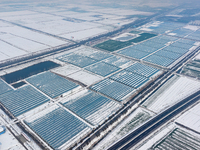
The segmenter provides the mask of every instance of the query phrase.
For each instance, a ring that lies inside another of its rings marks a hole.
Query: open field
[[[194,131],[198,133],[200,132],[200,122],[199,124],[200,120],[199,111],[200,104],[198,102],[198,104],[194,106],[194,107],[190,109],[179,117],[180,118],[178,118],[174,121],[184,126],[185,127],[189,128],[189,129]]]
[[[160,113],[159,112],[164,110],[173,104],[174,104],[188,96],[197,91],[200,89],[200,82],[190,79],[186,77],[180,77],[176,75],[171,78],[165,83],[148,98],[148,99],[141,105],[151,110],[156,113]]]

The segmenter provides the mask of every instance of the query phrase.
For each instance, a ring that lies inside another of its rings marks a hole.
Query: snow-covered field
[[[82,83],[88,86],[89,86],[103,79],[104,78],[100,76],[86,71],[82,70],[80,71],[79,71],[68,76],[68,77],[81,82]]]
[[[195,105],[193,108],[192,108],[187,111],[177,119],[176,118],[176,122],[178,122],[178,123],[183,125],[191,129],[196,131],[196,132],[200,133],[200,104]]]
[[[54,37],[50,36],[27,29],[14,25],[0,21],[0,46],[1,44],[0,51],[0,61],[7,60],[5,59],[10,59],[35,52],[49,48],[60,46],[65,44],[69,44],[69,42],[58,39]]]
[[[67,64],[63,66],[58,68],[53,69],[50,71],[63,76],[67,76],[71,74],[72,74],[81,70],[82,69],[78,67],[71,64]]]
[[[148,99],[144,102],[143,106],[144,106],[153,111],[157,113],[158,113],[161,111],[162,111],[172,105],[185,98],[199,90],[200,90],[200,82],[196,80],[181,76],[180,77],[174,76],[174,77],[169,80],[169,81],[162,86]]]
[[[73,40],[77,41],[89,38],[95,36],[99,35],[100,34],[108,32],[108,30],[100,28],[90,28],[92,29],[87,29],[79,31],[77,31],[70,33],[65,34],[61,34],[58,36]]]
[[[2,150],[6,150],[10,149],[15,150],[25,150],[25,149],[19,142],[11,133],[6,127],[5,120],[4,118],[3,120],[3,117],[6,118],[6,116],[2,111],[1,109],[0,112],[1,115],[0,120],[0,129],[3,125],[6,129],[5,128],[6,132],[0,135],[0,149]],[[7,119],[6,119],[6,121],[11,121]]]
[[[32,5],[27,4],[32,8],[30,9],[11,9],[12,7],[5,4],[1,7],[8,7],[8,11],[0,11],[0,19],[2,19],[0,22],[0,61],[11,59],[17,57],[46,49],[71,44],[70,40],[74,41],[78,41],[90,38],[101,34],[106,33],[122,25],[135,21],[138,17],[127,18],[127,15],[143,15],[148,16],[153,14],[152,12],[140,11],[133,9],[110,8],[99,6],[91,6],[87,4],[78,6],[72,3],[68,4],[63,3],[61,7],[52,7],[49,10],[49,6],[43,6],[37,5],[37,1]],[[22,5],[21,8],[26,7]]]
[[[199,29],[200,27],[198,26],[191,25],[187,25],[182,28],[193,30],[191,31],[195,31]]]
[[[133,130],[138,127],[143,123],[149,119],[154,115],[153,113],[146,110],[140,107],[137,109],[131,114],[123,121],[114,129],[99,143],[94,147],[94,150],[102,150],[107,148],[115,142],[122,138],[124,136],[129,133]]]
[[[13,36],[17,36],[23,38],[36,42],[43,44],[44,45],[48,45],[46,46],[52,47],[65,44],[68,42],[61,40],[54,37],[50,36],[40,33],[29,30],[28,29],[13,25],[14,26],[8,27],[0,27],[0,32],[3,32],[8,34],[12,34]]]
[[[29,53],[25,51],[11,45],[5,42],[1,41],[0,42],[1,47],[0,50],[0,61],[1,61],[11,58],[26,54]]]
[[[24,51],[29,53],[44,49],[49,48],[47,45],[42,45],[44,44],[39,43],[29,40],[16,36],[15,36],[11,34],[1,34],[0,37],[0,39]]]
[[[200,53],[194,58],[200,60]]]
[[[14,150],[25,150],[25,148],[19,143],[17,139],[15,139],[15,138],[10,132],[7,128],[6,131],[7,132],[1,135],[0,136],[1,145],[0,143],[0,149],[5,150],[11,149]]]

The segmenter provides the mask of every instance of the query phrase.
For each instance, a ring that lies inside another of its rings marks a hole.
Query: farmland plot
[[[200,82],[190,79],[186,77],[173,76],[172,78],[171,78],[156,91],[143,103],[143,106],[157,113],[164,110],[165,109],[178,102],[192,94],[199,90],[200,90]]]

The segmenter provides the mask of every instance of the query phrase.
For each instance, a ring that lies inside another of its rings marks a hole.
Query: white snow
[[[191,109],[187,111],[177,119],[176,118],[176,122],[177,122],[189,128],[198,132],[200,132],[200,104],[198,104],[192,108]]]
[[[1,125],[0,128],[0,133],[4,131],[4,129]]]
[[[105,19],[97,21],[94,22],[104,25],[112,25],[119,26],[130,23],[136,20],[136,18],[134,19],[135,18],[126,20],[121,20],[109,19],[105,18]]]
[[[68,77],[78,81],[85,84],[85,85],[89,85],[88,86],[93,84],[103,79],[104,78],[100,76],[92,73],[87,72],[87,71],[82,70],[80,71],[79,71],[68,76]]]
[[[124,33],[116,37],[110,39],[114,40],[118,40],[116,39],[123,37],[132,36],[132,39],[140,36],[141,35],[129,33]],[[128,41],[126,40],[119,40],[122,41]],[[129,40],[130,40],[130,39],[129,38]]]
[[[149,31],[153,31],[153,30],[145,27],[143,27],[139,29],[141,30],[151,32]]]
[[[84,46],[81,46],[78,50],[74,52],[74,53],[85,56],[90,56],[90,55],[95,53],[98,52],[98,51],[93,48]]]
[[[6,12],[2,12],[0,13],[0,17],[5,17],[14,16],[18,16],[22,15],[20,16],[27,15],[33,15],[37,13],[35,12],[26,10],[24,11],[14,11]]]
[[[113,8],[105,8],[100,10],[101,12],[105,12],[109,14],[110,13],[111,14],[120,15],[118,16],[125,15],[125,16],[128,15],[147,15],[148,16],[154,14],[151,12],[138,11],[133,9],[132,10],[128,9],[117,9],[117,10]]]
[[[34,29],[41,30],[41,31],[56,35],[71,33],[72,32],[84,30],[94,28],[100,26],[99,24],[92,23],[88,22],[84,22],[78,23],[62,20],[54,20],[52,21],[44,22],[40,22],[28,24],[26,26],[30,27]]]
[[[38,113],[39,113],[49,107],[53,105],[53,103],[49,101],[50,102],[47,102],[37,107],[32,109],[25,113],[24,113],[16,118],[21,119],[22,119],[30,117]]]
[[[18,141],[11,133],[6,127],[6,132],[0,135],[0,149],[3,150],[10,150],[8,149],[13,150],[25,150],[25,149]],[[2,117],[0,117],[0,125],[4,125],[4,121]]]
[[[7,43],[0,40],[0,46],[1,44],[0,49],[0,60],[6,60],[6,59],[15,57],[27,54],[28,52],[22,50]]]
[[[182,28],[189,29],[195,31],[199,29],[200,27],[198,26],[191,25],[187,25],[184,27]]]
[[[44,49],[49,48],[48,46],[42,44],[29,40],[19,37],[15,36],[11,34],[1,34],[0,37],[0,39],[5,41],[9,43],[11,45],[13,45],[25,51],[30,53],[33,52]]]
[[[60,107],[58,105],[54,105],[52,106],[47,108],[40,112],[36,114],[31,116],[32,117],[27,117],[25,120],[28,122],[33,122],[33,121],[42,117],[56,109]]]
[[[194,58],[200,60],[200,53]]]
[[[25,148],[19,143],[17,139],[15,139],[15,137],[11,134],[9,130],[8,129],[5,131],[7,132],[1,135],[0,136],[0,144],[1,142],[0,147],[0,149],[5,150],[11,149],[14,150],[25,150]]]
[[[163,110],[174,104],[183,99],[194,93],[199,90],[200,90],[200,82],[193,79],[191,79],[183,76],[176,79],[170,86],[161,93],[158,95],[153,98],[155,98],[152,104],[148,105],[147,108],[157,113],[158,113]],[[155,92],[153,96],[157,94]]]
[[[196,25],[200,25],[200,20],[194,20],[196,21],[191,21],[190,24]]]
[[[61,34],[58,36],[73,40],[77,41],[89,38],[95,36],[99,35],[97,34],[102,34],[107,32],[109,31],[101,28],[91,28],[93,29],[89,29],[78,31],[73,32],[71,33],[65,34]]]
[[[132,131],[134,129],[138,127],[139,125],[136,127],[130,128],[132,129],[127,129],[126,128],[127,123],[128,124],[131,123],[133,118],[140,113],[149,113],[152,117],[153,115],[153,113],[146,110],[140,107],[138,108],[125,119],[115,128],[101,141],[94,147],[94,150],[102,150],[107,148],[112,144],[123,137],[125,135]],[[125,129],[125,132],[124,131],[122,132],[123,129]]]
[[[60,75],[64,76],[68,76],[68,75],[72,74],[81,70],[82,69],[78,67],[71,64],[66,64],[65,66],[59,67],[51,70],[51,72],[53,72]]]
[[[134,63],[134,62],[122,57],[116,56],[113,56],[113,57],[109,57],[109,58],[103,60],[103,62],[110,63],[115,66],[117,66],[123,69],[127,68],[128,67]],[[110,62],[110,58],[111,59],[114,57],[115,57],[118,59],[115,61]]]
[[[40,43],[41,43],[50,47],[62,45],[67,43],[69,42],[63,41],[54,37],[43,34],[36,32],[20,27],[16,26],[11,26],[13,27],[7,27],[1,28],[0,26],[0,32],[6,32],[7,34],[11,34],[17,36],[30,40]]]
[[[138,27],[138,30],[149,31],[153,31],[153,29],[149,29],[149,27],[156,27],[160,25],[160,24],[164,22],[159,21],[155,21],[144,25],[140,27]]]
[[[9,56],[4,54],[5,53],[0,52],[0,61],[1,61],[11,58]]]
[[[17,25],[10,25],[9,23],[5,23],[0,21],[0,46],[1,44],[0,51],[0,61],[2,61],[10,58],[19,57],[23,55],[28,54],[49,48],[50,48],[63,45],[64,44],[69,44],[69,42],[65,41],[63,41],[54,37],[50,36],[40,33],[32,31],[31,30],[16,26]]]
[[[165,16],[177,17],[184,17],[181,15],[169,14]]]
[[[168,33],[168,35],[175,36],[177,34],[175,33],[171,32],[173,33]]]

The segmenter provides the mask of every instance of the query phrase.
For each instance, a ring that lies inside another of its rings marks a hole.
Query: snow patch
[[[89,86],[90,85],[91,85],[103,79],[104,78],[100,76],[92,73],[90,73],[86,71],[81,70],[81,71],[74,73],[68,76],[68,77],[81,82],[82,83],[83,83]]]

